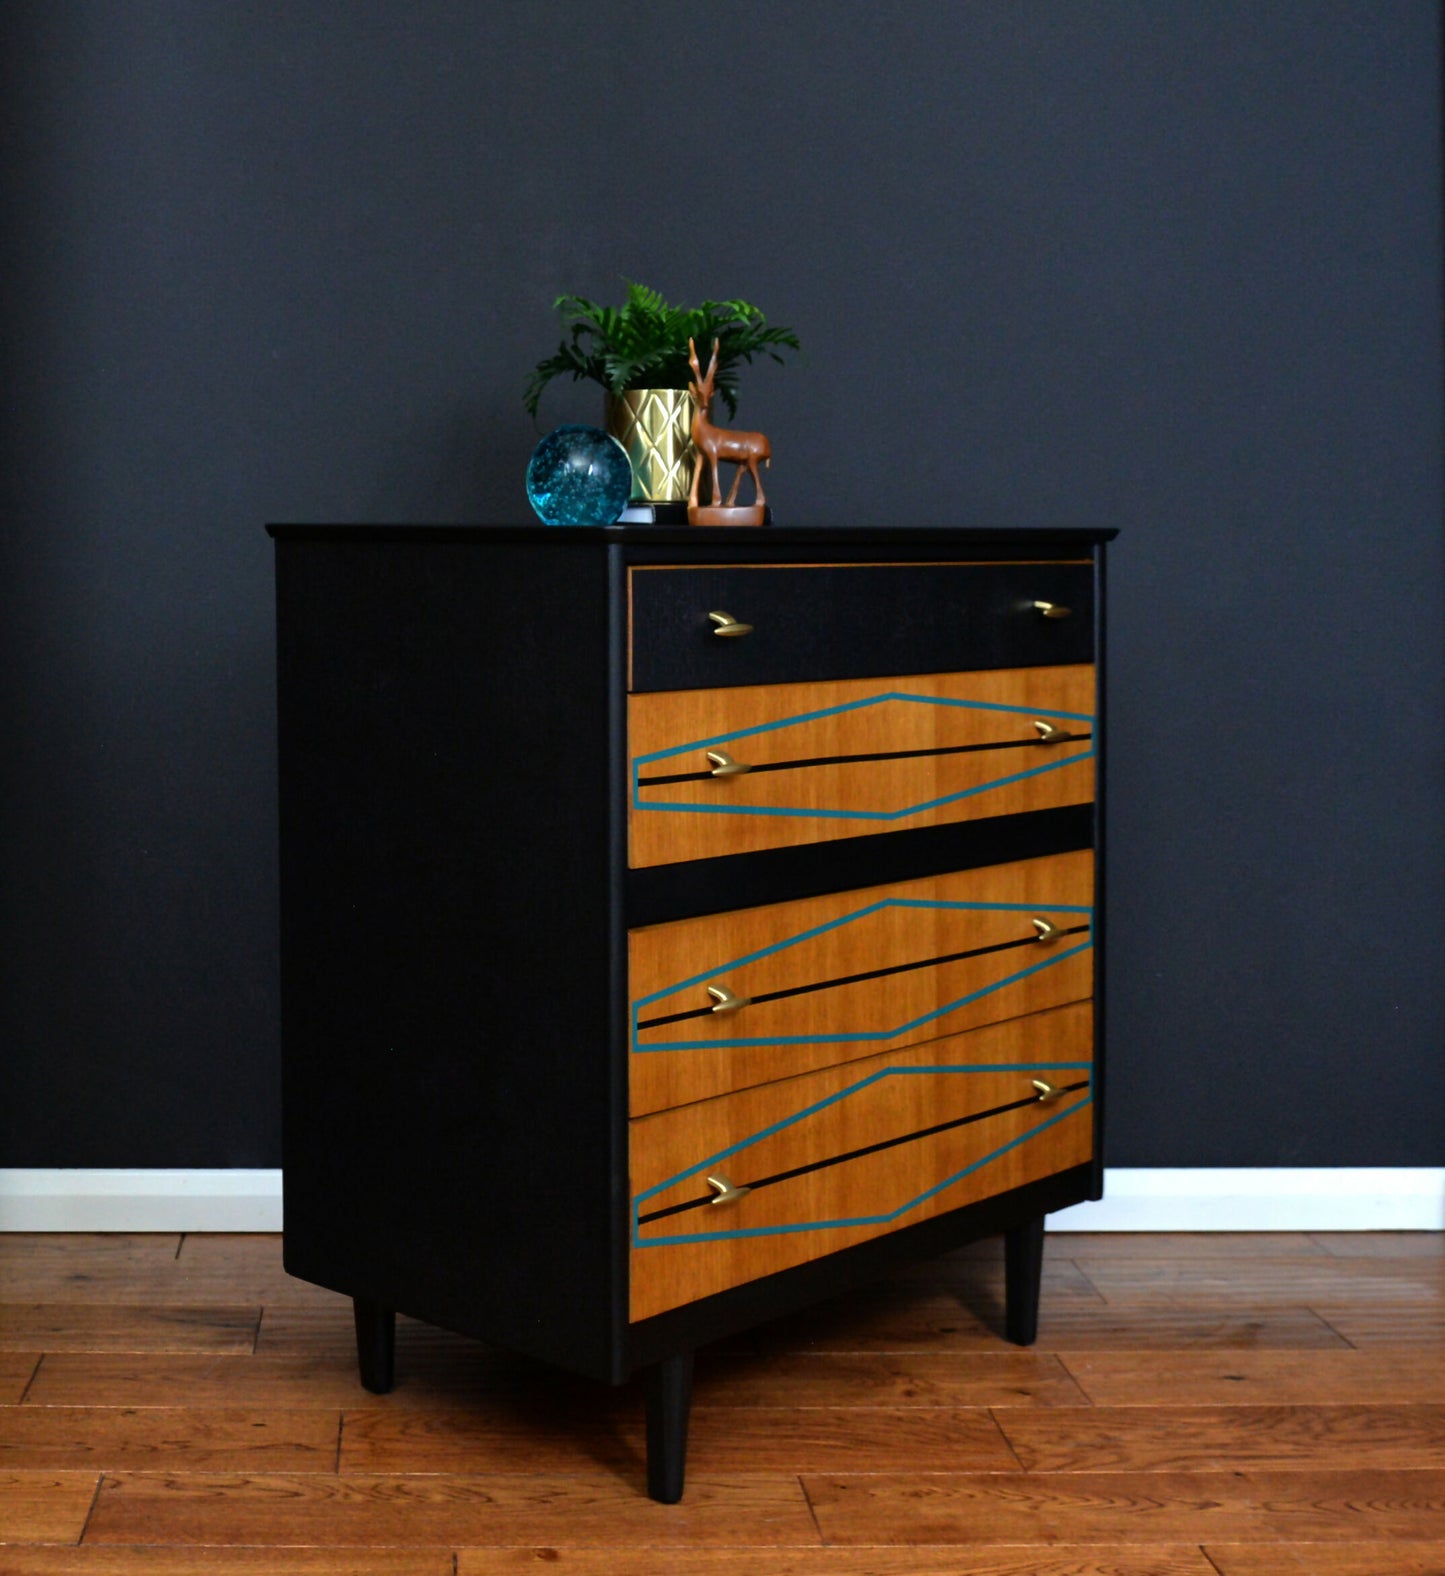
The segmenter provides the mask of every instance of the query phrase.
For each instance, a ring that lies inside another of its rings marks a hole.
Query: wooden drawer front
[[[909,564],[634,568],[630,574],[632,630],[631,688],[641,691],[872,677],[897,674],[1093,662],[1093,569],[1090,563],[1011,563],[1007,564]],[[743,637],[718,637],[709,613],[724,611],[753,630]],[[1070,609],[1068,617],[1044,617],[1037,602]]]
[[[1087,998],[1092,994],[1092,853],[1082,851],[649,927],[629,933],[631,1008],[630,1099],[633,1116],[655,1111]],[[748,1002],[733,1009],[727,997]]]
[[[630,864],[633,868],[1089,802],[1093,795],[1094,669],[1088,665],[913,676],[894,681],[873,680],[631,695],[627,703],[631,761]],[[744,773],[715,776],[709,753],[751,768]],[[1064,737],[1041,743],[1041,723]]]
[[[910,1049],[637,1119],[631,1123],[631,1318],[640,1319],[1081,1164],[1092,1156],[1091,1005],[1077,1004]],[[718,1206],[712,1202],[722,1182],[747,1194]],[[1034,1079],[1062,1092],[1042,1103]]]

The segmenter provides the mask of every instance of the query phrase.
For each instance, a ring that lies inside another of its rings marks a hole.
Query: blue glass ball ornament
[[[534,450],[527,471],[527,492],[531,505],[544,524],[602,526],[614,524],[629,501],[633,476],[627,452],[619,442],[601,429],[580,425],[561,425],[544,437]]]

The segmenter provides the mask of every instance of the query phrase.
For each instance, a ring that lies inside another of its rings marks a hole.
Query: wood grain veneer
[[[626,702],[633,796],[629,813],[630,864],[633,868],[988,816],[1005,815],[1091,801],[1094,785],[1092,741],[1040,745],[1033,718],[1052,719],[1069,733],[1089,733],[1095,704],[1093,666],[1080,665],[803,684],[763,684],[738,688],[632,694]],[[720,746],[755,770],[741,775],[660,784],[647,779],[710,771],[706,750]],[[834,762],[763,771],[755,768],[804,761]],[[948,754],[926,753],[982,745],[1005,746]],[[895,756],[890,759],[840,760],[852,756]]]
[[[1030,1071],[1054,1064],[1087,1064],[1091,1057],[1092,1015],[1089,1004],[1078,1004],[644,1117],[631,1123],[631,1178],[634,1208],[630,1315],[637,1320],[774,1271],[789,1267],[1089,1160],[1092,1149],[1092,1116],[1086,1088],[1047,1107],[1037,1103],[1030,1080],[1039,1075],[1061,1085],[1089,1080],[1085,1071]],[[749,1185],[980,1112],[1011,1105],[1016,1108],[770,1183],[722,1209],[706,1204],[648,1220],[657,1212],[709,1195],[705,1174],[720,1167],[735,1185]]]
[[[1091,996],[1093,981],[1092,935],[1093,855],[1082,851],[653,926],[629,933],[629,985],[632,1001],[631,1114],[638,1115],[797,1073],[861,1058]],[[713,1013],[707,986],[724,986],[752,1003],[737,1012]],[[1032,916],[1046,917],[1068,934],[1040,945]]]

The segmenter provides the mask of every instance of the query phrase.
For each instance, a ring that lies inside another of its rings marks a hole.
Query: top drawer
[[[1093,566],[1088,563],[941,564],[632,568],[630,575],[631,626],[630,689],[648,691],[1081,663],[1093,661]],[[720,636],[714,612],[753,627],[743,636]]]

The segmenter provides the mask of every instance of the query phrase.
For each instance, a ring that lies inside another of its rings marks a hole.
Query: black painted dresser
[[[1005,1234],[1010,1339],[1034,1339],[1045,1213],[1100,1194],[1103,1038],[1099,959],[1104,531],[576,529],[277,526],[286,1269],[353,1298],[363,1382],[391,1386],[397,1310],[609,1382],[646,1375],[649,1493],[669,1502],[682,1494],[692,1352],[700,1345],[980,1235]]]

